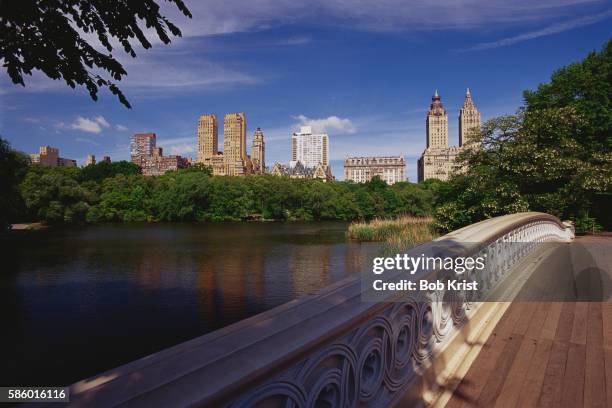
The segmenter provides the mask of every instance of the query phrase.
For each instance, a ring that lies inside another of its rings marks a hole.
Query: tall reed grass
[[[375,219],[369,222],[352,222],[349,226],[347,234],[349,239],[364,242],[370,242],[377,241],[387,243],[388,249],[399,250],[405,250],[421,243],[429,241],[438,237],[434,224],[433,218],[427,217],[402,216],[394,219]]]

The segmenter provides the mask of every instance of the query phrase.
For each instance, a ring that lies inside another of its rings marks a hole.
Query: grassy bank
[[[349,225],[347,234],[349,239],[364,242],[373,242],[371,241],[386,242],[391,248],[398,249],[406,249],[415,245],[435,239],[438,235],[433,225],[433,218],[429,217],[421,217],[403,216],[395,219],[375,219],[369,222],[354,222]]]

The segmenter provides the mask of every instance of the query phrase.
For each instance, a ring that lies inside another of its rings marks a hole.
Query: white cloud
[[[125,126],[120,124],[116,124],[115,126],[116,130],[121,131],[126,131],[129,129]]]
[[[96,116],[94,119],[94,121],[103,127],[109,127],[110,125],[103,116]]]
[[[598,14],[584,17],[556,24],[551,25],[542,29],[525,33],[491,42],[487,42],[481,43],[469,48],[461,50],[459,51],[476,51],[496,48],[513,45],[522,42],[537,38],[551,35],[559,33],[581,27],[594,24],[606,19],[612,17],[612,10]]]
[[[110,126],[103,116],[98,116],[91,119],[79,116],[78,116],[74,122],[68,126],[70,129],[83,131],[85,132],[98,134],[102,132],[102,128]],[[61,123],[60,127],[64,127],[64,123],[60,122]]]
[[[192,59],[184,59],[177,63],[169,62],[155,56],[149,58],[143,58],[131,61],[124,65],[129,73],[119,85],[126,90],[127,98],[136,91],[140,93],[163,92],[185,92],[196,91],[209,88],[239,84],[254,84],[260,82],[250,75],[226,68],[214,63]]]
[[[93,118],[78,116],[72,123],[68,124],[62,121],[55,123],[54,127],[57,129],[66,129],[77,130],[89,133],[93,133],[97,134],[101,133],[103,129],[111,126],[109,122],[102,116],[98,115]]]
[[[577,8],[587,3],[598,3],[598,0],[514,0],[510,2],[506,0],[438,0],[434,3],[421,0],[350,0],[314,0],[307,2],[298,2],[290,0],[259,0],[255,1],[237,0],[212,1],[190,0],[186,2],[193,15],[192,19],[185,18],[171,3],[162,7],[163,13],[179,26],[185,37],[204,36],[261,30],[295,23],[325,25],[367,31],[408,31],[454,29],[471,29],[521,24],[527,21],[540,21],[575,14]]]
[[[195,146],[197,141],[196,136],[192,136],[188,137],[182,137],[166,139],[158,139],[157,145],[163,148],[164,155],[179,155],[183,156],[188,155],[195,153]]]
[[[350,119],[345,118],[341,118],[337,116],[330,116],[326,118],[318,118],[320,119],[309,118],[304,115],[299,115],[294,117],[298,122],[298,126],[312,126],[314,131],[332,133],[354,133],[356,130],[356,126],[352,123]]]

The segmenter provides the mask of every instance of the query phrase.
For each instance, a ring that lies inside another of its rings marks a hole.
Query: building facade
[[[132,158],[138,156],[149,156],[153,155],[153,150],[156,145],[156,133],[138,133],[133,136],[131,143],[131,154]]]
[[[468,87],[465,97],[464,102],[459,115],[459,148],[470,143],[470,137],[474,132],[476,130],[480,129],[481,121],[481,117],[480,113],[476,108],[472,99],[470,91]]]
[[[442,103],[437,89],[436,89],[426,117],[426,122],[427,148],[444,148],[448,147],[448,115]]]
[[[468,88],[459,117],[459,146],[448,146],[448,117],[437,91],[433,95],[426,119],[426,142],[427,146],[417,164],[419,182],[432,178],[447,180],[453,174],[464,170],[457,161],[457,155],[466,147],[467,137],[480,127],[480,115],[473,102]]]
[[[406,181],[405,172],[406,167],[404,157],[400,156],[387,156],[383,157],[349,157],[344,160],[344,179],[356,182],[369,182],[373,177],[378,176],[389,185],[399,182]]]
[[[63,158],[59,156],[59,149],[54,147],[46,146],[39,146],[39,152],[35,154],[30,154],[30,162],[33,164],[37,164],[42,166],[53,167],[57,166],[72,167],[76,167],[76,160],[72,159]]]
[[[142,174],[146,176],[157,176],[162,175],[168,171],[175,171],[181,168],[188,167],[188,160],[178,155],[163,156],[163,149],[156,146],[156,137],[155,133],[142,133],[133,135],[131,143],[131,156],[132,162],[140,166],[142,170]],[[110,156],[108,160],[110,163]]]
[[[212,157],[218,153],[218,127],[217,116],[214,114],[205,114],[200,116],[198,123],[198,145],[197,162],[202,164],[211,165]]]
[[[292,148],[290,165],[293,166],[299,161],[306,167],[314,168],[319,164],[329,166],[329,144],[328,135],[325,133],[314,134],[311,126],[302,126],[299,132],[293,133],[292,138]]]
[[[246,117],[244,113],[227,113],[224,118],[224,150],[223,154],[225,163],[225,171],[226,175],[244,175],[245,169],[247,159],[246,148]]]
[[[143,176],[157,176],[162,175],[169,171],[176,171],[176,170],[188,167],[187,159],[176,155],[165,156],[156,154],[149,156],[140,156],[133,162],[137,164],[141,167]]]
[[[299,161],[298,161],[292,165],[286,165],[278,163],[275,163],[270,172],[271,175],[284,177],[288,177],[294,179],[320,179],[325,182],[333,180],[333,176],[329,165],[324,165],[320,163],[314,167],[309,167],[305,166]]]
[[[264,136],[262,130],[258,127],[255,132],[253,138],[251,155],[252,157],[253,173],[258,174],[265,174],[265,147]]]
[[[95,155],[91,154],[88,154],[85,162],[85,166],[94,165],[96,164],[96,159]]]
[[[450,175],[461,170],[461,166],[457,164],[457,156],[461,149],[455,146],[452,146],[447,148],[429,149],[424,152],[418,162],[418,182],[433,178],[445,181],[450,177]]]

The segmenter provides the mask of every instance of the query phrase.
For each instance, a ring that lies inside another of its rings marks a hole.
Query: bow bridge
[[[591,249],[590,244],[610,245],[604,238],[574,238],[573,227],[543,213],[519,213],[479,222],[407,251],[413,255],[487,256],[487,265],[476,278],[490,298],[477,300],[440,291],[390,298],[382,302],[364,302],[361,278],[358,274],[322,290],[224,328],[72,385],[70,405],[76,407],[107,406],[300,407],[468,406],[556,406],[561,401],[571,401],[570,406],[612,404],[612,303],[577,301],[610,300],[610,275],[601,269],[612,264],[611,251]],[[574,274],[562,271],[572,264]]]

